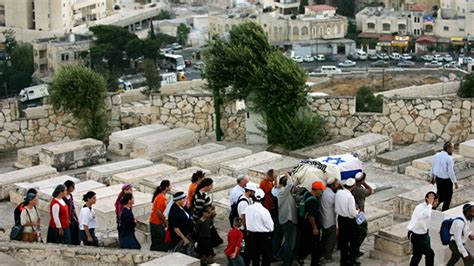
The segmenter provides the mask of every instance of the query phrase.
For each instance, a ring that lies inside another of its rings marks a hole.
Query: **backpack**
[[[245,197],[241,196],[242,197],[239,197],[238,201],[232,204],[231,206],[231,210],[229,216],[229,220],[231,225],[233,225],[233,220],[237,217],[239,217],[238,210],[238,204],[243,201],[247,202],[248,205],[250,205],[250,201]]]
[[[307,193],[311,193],[308,191],[306,191],[303,196],[301,200],[299,201],[297,205],[298,205],[298,215],[301,219],[305,219],[306,217],[306,211],[305,207],[306,203],[312,200],[317,200],[314,196],[310,196],[305,199]]]
[[[449,245],[449,242],[450,244],[452,234],[450,234],[450,229],[454,221],[458,219],[464,222],[464,220],[460,217],[455,217],[457,218],[453,218],[447,219],[442,221],[440,231],[440,238],[443,246],[444,245]]]

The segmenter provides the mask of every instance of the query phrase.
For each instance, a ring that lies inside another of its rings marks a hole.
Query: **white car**
[[[453,60],[452,56],[450,55],[445,55],[443,59],[444,59],[445,62],[452,62]]]
[[[430,62],[434,60],[433,56],[428,54],[427,55],[423,55],[421,58],[425,61]]]
[[[399,60],[401,59],[401,55],[398,53],[392,53],[389,57],[393,60]]]
[[[430,61],[432,62],[427,62],[423,65],[426,67],[440,67],[444,65],[441,62],[437,61]]]
[[[314,59],[320,62],[326,61],[326,59],[325,55],[321,54],[319,54],[315,56]]]
[[[291,59],[294,59],[292,60],[298,63],[303,63],[303,58],[300,56],[295,56]]]
[[[377,55],[379,60],[389,60],[389,56],[385,53],[382,53]]]
[[[307,55],[303,57],[303,61],[306,62],[314,62],[314,60],[313,56]]]
[[[444,64],[443,68],[447,68],[451,69],[456,68],[458,67],[457,63],[453,61],[450,62],[445,64]]]
[[[437,61],[440,62],[444,60],[444,56],[440,54],[435,54],[433,58],[433,61]]]
[[[404,54],[401,55],[401,58],[404,60],[412,60],[412,56],[409,54],[404,53]]]
[[[356,64],[356,62],[350,60],[346,60],[338,64],[338,66],[343,67],[354,67]]]

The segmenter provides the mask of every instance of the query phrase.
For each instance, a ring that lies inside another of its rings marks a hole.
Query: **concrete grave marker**
[[[390,137],[384,135],[372,133],[368,133],[359,137],[333,144],[331,148],[331,154],[356,153],[360,160],[364,161],[374,157],[378,154],[388,151],[392,150],[392,141]]]
[[[18,150],[17,155],[17,161],[22,168],[25,167],[29,167],[34,166],[39,164],[39,154],[42,148],[63,143],[72,142],[68,140],[66,141],[53,142],[41,145],[20,149]]]
[[[227,147],[213,143],[206,144],[197,146],[187,149],[171,153],[166,154],[163,159],[163,162],[175,166],[179,169],[183,169],[191,166],[191,159],[204,155],[224,150]]]
[[[39,165],[23,169],[2,174],[0,174],[0,200],[8,199],[10,190],[14,190],[15,188],[14,183],[30,182],[34,182],[46,179],[53,177],[58,176],[56,169],[46,165]]]
[[[250,150],[238,147],[228,149],[194,158],[190,161],[192,166],[201,167],[207,169],[209,169],[212,173],[216,173],[219,169],[219,165],[224,162],[247,156],[252,154],[252,151]]]
[[[152,177],[173,173],[177,171],[177,168],[166,164],[158,164],[151,166],[147,167],[133,170],[125,172],[114,174],[111,181],[112,184],[122,183],[126,183],[131,184],[137,187],[141,180]]]
[[[120,155],[127,156],[132,152],[133,146],[133,141],[138,138],[145,137],[156,133],[163,132],[169,130],[169,127],[159,124],[152,124],[148,125],[142,126],[120,131],[112,133],[109,138],[109,143],[108,150],[112,152]]]
[[[143,179],[140,183],[140,191],[148,193],[154,193],[155,189],[159,186],[162,180],[170,180],[172,187],[177,183],[185,181],[189,183],[191,182],[191,178],[193,174],[200,170],[204,172],[207,175],[211,174],[209,170],[198,167],[191,167],[185,169],[179,170],[176,172],[148,177]],[[184,191],[187,192],[187,189]]]
[[[222,163],[220,165],[219,173],[225,175],[236,177],[240,174],[246,174],[249,168],[257,165],[266,163],[278,160],[282,158],[282,155],[274,153],[264,151],[244,157],[230,161]]]
[[[211,175],[207,177],[214,179],[213,180],[213,186],[212,193],[215,193],[224,190],[226,190],[236,185],[236,179],[232,177],[224,175]],[[174,184],[172,184],[171,192],[169,193],[173,194],[180,191],[187,193],[190,182],[191,181],[187,180]]]
[[[274,169],[277,173],[282,174],[291,170],[302,160],[291,157],[285,156],[284,155],[281,159],[258,165],[250,167],[248,171],[248,176],[256,178],[260,178],[266,175],[267,171],[270,169]]]
[[[474,158],[474,140],[469,140],[459,144],[459,154],[465,156],[465,157]]]
[[[98,181],[105,183],[109,183],[112,176],[113,175],[118,173],[125,172],[137,169],[142,168],[148,167],[153,165],[153,162],[144,159],[139,158],[135,159],[132,159],[113,163],[96,166],[89,168],[86,174],[87,179]]]

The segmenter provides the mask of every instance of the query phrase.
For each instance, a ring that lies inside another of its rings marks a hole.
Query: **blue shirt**
[[[435,176],[442,179],[451,179],[452,182],[455,183],[457,182],[456,176],[454,170],[454,161],[452,157],[446,151],[443,151],[439,152],[433,157],[432,162],[432,166],[430,172],[430,176]]]

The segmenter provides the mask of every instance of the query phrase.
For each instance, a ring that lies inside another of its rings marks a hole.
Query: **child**
[[[211,222],[212,208],[209,206],[204,206],[202,212],[202,217],[198,219],[196,223],[197,239],[197,246],[196,251],[200,254],[202,263],[207,264],[212,264],[213,262],[215,253],[214,253],[211,240],[211,226],[212,220]]]
[[[243,237],[243,233],[239,230],[242,225],[242,218],[236,217],[233,221],[233,228],[230,229],[228,233],[228,245],[225,251],[226,256],[228,261],[227,266],[241,266],[245,265],[243,258],[240,255]]]

